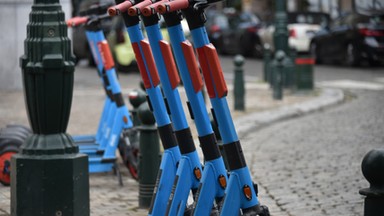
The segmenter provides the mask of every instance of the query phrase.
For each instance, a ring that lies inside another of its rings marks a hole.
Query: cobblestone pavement
[[[142,209],[138,208],[138,183],[131,178],[126,168],[120,163],[120,170],[122,171],[124,186],[119,186],[117,178],[112,172],[108,173],[90,174],[90,194],[91,216],[97,216],[113,215],[116,216],[136,216],[147,215],[147,209]],[[89,134],[96,131],[101,110],[104,100],[104,92],[100,89],[92,86],[85,82],[92,82],[84,78],[83,85],[76,85],[74,91],[71,114],[68,127],[68,133],[73,135],[80,134]],[[264,111],[280,107],[294,104],[309,100],[317,96],[318,92],[303,94],[294,94],[285,91],[284,100],[280,101],[273,100],[271,96],[271,91],[266,84],[261,83],[255,80],[250,81],[248,80],[246,84],[246,111],[233,111],[233,99],[232,84],[228,84],[230,91],[228,95],[228,103],[234,119],[241,116],[245,116],[251,113]],[[12,103],[1,103],[0,110],[0,128],[7,124],[14,123],[28,125],[23,96],[21,91],[13,91],[11,92],[0,92],[0,101],[12,101]],[[10,213],[10,188],[0,185],[0,216],[8,216]],[[127,75],[120,75],[121,80],[129,82],[127,86],[138,86],[138,74],[129,74],[134,78],[127,80]],[[185,93],[181,86],[180,91],[183,101],[186,100]],[[196,130],[191,120],[189,121],[192,131],[195,135]],[[122,90],[125,96],[132,88]],[[183,107],[188,116],[187,107]],[[124,96],[125,100],[128,97]],[[196,146],[199,143],[195,142]],[[77,73],[85,72],[81,71]],[[130,106],[126,100],[126,103]]]
[[[270,207],[271,215],[281,216],[348,215],[363,215],[363,204],[364,198],[357,191],[370,186],[361,173],[361,163],[365,154],[373,148],[383,147],[384,103],[383,91],[376,91],[352,90],[347,96],[347,100],[343,105],[303,117],[281,122],[242,137],[243,148],[255,181],[260,185],[260,201]]]

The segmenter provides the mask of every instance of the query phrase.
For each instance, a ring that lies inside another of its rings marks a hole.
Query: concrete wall
[[[0,90],[13,90],[22,88],[22,84],[21,69],[19,65],[19,59],[24,53],[24,41],[26,38],[26,27],[29,21],[29,14],[31,11],[31,7],[33,3],[33,0],[0,0],[0,27],[1,31],[0,38]],[[60,3],[65,14],[66,19],[70,17],[71,5],[70,0],[60,0]]]

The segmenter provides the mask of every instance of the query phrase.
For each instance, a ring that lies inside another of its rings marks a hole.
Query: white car
[[[287,25],[289,37],[288,38],[288,42],[290,47],[295,49],[298,52],[309,52],[311,39],[319,29],[320,30],[322,26],[324,26],[328,24],[330,20],[329,15],[325,13],[313,12],[296,12],[292,13],[287,13],[288,25]],[[274,44],[273,40],[275,28],[274,24],[268,26],[260,29],[258,33],[261,40],[262,44],[269,44],[271,51],[274,51]]]

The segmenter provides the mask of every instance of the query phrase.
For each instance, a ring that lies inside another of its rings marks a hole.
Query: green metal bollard
[[[284,51],[286,56],[284,60],[284,65],[282,74],[282,78],[283,86],[287,88],[292,86],[294,73],[294,64],[293,60],[288,58],[290,51],[288,40],[289,36],[287,16],[287,4],[286,0],[276,0],[275,26],[275,30],[273,35],[273,39],[275,50],[276,51],[280,50]]]
[[[273,98],[276,100],[282,100],[283,98],[283,79],[284,67],[284,63],[286,56],[283,50],[278,50],[275,55],[275,58],[272,64],[273,78],[274,76],[273,85]]]
[[[286,10],[287,12],[287,1],[285,0],[275,0],[276,4],[275,20],[275,30],[273,35],[274,49],[275,51],[280,50],[285,51],[283,52],[288,53],[289,49],[288,40],[289,34],[287,25],[288,23]]]
[[[234,59],[234,63],[235,67],[234,72],[235,72],[234,85],[234,109],[244,111],[245,109],[245,103],[244,99],[245,93],[245,85],[244,80],[243,69],[242,67],[244,63],[244,57],[240,55],[236,55]]]
[[[364,176],[370,184],[369,188],[362,189],[358,192],[362,195],[366,196],[364,206],[364,216],[380,216],[384,215],[384,171],[383,173],[384,167],[384,149],[376,149],[372,150],[366,154],[362,162],[362,171]]]
[[[285,88],[289,88],[293,89],[295,85],[295,63],[291,56],[286,56],[283,63],[284,66],[282,67],[284,68],[283,75],[283,87]]]
[[[265,44],[264,46],[263,59],[263,77],[264,81],[270,83],[271,77],[271,73],[270,66],[272,58],[271,49],[269,44]]]
[[[296,90],[313,90],[314,86],[314,80],[313,67],[315,63],[315,61],[313,57],[306,55],[301,55],[295,59],[296,71]]]
[[[133,108],[130,112],[132,116],[133,124],[135,126],[137,126],[141,124],[137,114],[137,110],[140,105],[145,102],[146,102],[146,93],[141,89],[135,89],[129,93],[128,96],[129,101]]]
[[[144,103],[139,106],[138,111],[138,115],[140,120],[142,124],[138,128],[140,132],[140,136],[139,165],[139,208],[149,208],[151,203],[153,193],[156,182],[157,175],[160,165],[161,160],[159,136],[155,124],[155,119],[151,111],[150,111],[148,103]]]
[[[286,53],[286,58],[284,59],[284,63],[283,84],[284,88],[288,88],[292,90],[296,87],[295,82],[296,84],[296,67],[295,63],[296,55],[296,51],[295,49],[289,48]]]
[[[24,93],[28,117],[33,133],[20,148],[20,152],[12,157],[11,164],[12,169],[11,176],[11,214],[15,216],[46,215],[68,215],[79,216],[90,215],[88,159],[86,155],[79,154],[79,149],[74,143],[72,137],[66,133],[70,112],[72,99],[74,76],[74,58],[71,51],[71,43],[67,35],[67,28],[59,0],[34,0],[27,30],[27,38],[25,42],[25,53],[20,59],[20,65],[22,69]]]

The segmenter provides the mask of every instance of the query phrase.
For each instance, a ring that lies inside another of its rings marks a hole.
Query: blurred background
[[[377,0],[287,0],[287,26],[289,34],[289,46],[299,53],[309,53],[315,58],[317,63],[340,63],[350,66],[357,66],[366,63],[372,66],[379,66],[384,60],[384,52],[383,1]],[[207,9],[207,30],[211,41],[221,55],[232,55],[241,54],[246,57],[262,59],[264,47],[267,43],[274,52],[273,36],[275,28],[275,13],[276,1],[270,0],[228,0],[217,3]],[[102,21],[102,25],[113,53],[118,71],[123,72],[137,71],[137,67],[127,34],[120,16]],[[84,30],[81,26],[73,29],[73,51],[78,60],[87,59],[90,66],[94,65],[85,36]],[[81,11],[93,4],[114,4],[114,0],[72,0],[72,16],[76,16]],[[189,33],[185,23],[185,34]],[[164,29],[164,35],[168,35]]]
[[[349,66],[372,66],[376,67],[382,65],[384,53],[384,31],[383,22],[384,0],[287,0],[289,43],[290,47],[301,53],[309,53],[316,59],[316,63],[334,64]],[[211,41],[216,47],[222,57],[240,54],[255,61],[262,60],[264,46],[268,43],[273,53],[273,38],[276,0],[227,0],[216,3],[207,9],[207,29]],[[0,0],[0,27],[8,30],[0,35],[0,40],[3,44],[0,53],[0,89],[7,90],[22,89],[19,63],[19,58],[24,52],[24,40],[26,36],[26,26],[28,22],[28,16],[33,0]],[[118,71],[123,73],[137,71],[137,67],[127,34],[121,19],[117,16],[103,21],[103,28],[113,53]],[[68,30],[68,35],[72,39],[73,49],[77,62],[85,62],[90,66],[94,66],[82,26]],[[79,12],[93,4],[114,4],[114,0],[60,0],[67,19],[73,16],[79,15]],[[188,30],[186,25],[184,29],[187,36]],[[163,28],[163,32],[166,38],[167,32]]]

